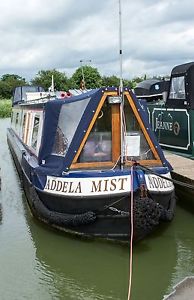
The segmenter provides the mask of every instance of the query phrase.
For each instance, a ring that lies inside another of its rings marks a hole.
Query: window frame
[[[21,127],[21,139],[24,143],[25,139],[26,131],[27,122],[28,114],[27,116],[27,111],[23,110],[23,113]]]
[[[27,112],[26,123],[24,139],[24,143],[29,147],[33,154],[38,155],[39,150],[41,142],[41,136],[40,132],[42,132],[43,118],[43,113],[41,110],[37,110],[35,111],[30,111]],[[39,116],[39,124],[37,136],[37,143],[36,148],[32,147],[32,138],[33,134],[34,122],[36,116]]]
[[[40,122],[40,115],[41,114],[35,113],[33,117],[33,123],[32,123],[33,125],[31,137],[31,147],[35,150],[33,151],[37,151],[38,145],[39,134]],[[36,137],[35,141],[33,141],[33,136],[35,132],[35,119],[37,118],[38,120],[38,124],[36,124],[36,125],[38,128],[36,131],[37,134]],[[34,147],[33,142],[34,142],[36,141],[36,145]]]
[[[173,101],[178,101],[176,100],[185,101],[186,99],[186,87],[185,76],[184,74],[180,74],[182,75],[173,76],[170,81],[169,95],[169,99]],[[180,83],[180,79],[183,79],[182,84],[184,84],[184,97],[178,97],[178,95],[180,92],[180,88],[181,84]],[[176,91],[174,90],[173,92],[172,88],[174,88],[174,81],[175,81],[177,80],[179,81],[178,84],[179,89]],[[172,94],[174,93],[174,95],[172,98]]]
[[[104,103],[108,96],[118,96],[117,92],[105,92],[102,97],[97,108],[90,124],[87,130],[83,139],[70,167],[70,169],[95,168],[108,168],[112,168],[120,158],[121,148],[121,131],[120,133],[121,113],[120,104],[112,104],[111,108],[112,122],[112,161],[98,162],[78,162],[79,157],[84,146],[95,123]],[[145,138],[152,152],[155,159],[149,160],[138,160],[141,164],[148,165],[163,165],[153,143],[145,127],[131,96],[128,91],[124,93],[139,124]],[[133,163],[133,161],[126,161],[124,166],[131,166]]]

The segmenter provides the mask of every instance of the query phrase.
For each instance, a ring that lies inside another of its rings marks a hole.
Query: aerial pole
[[[121,0],[119,0],[119,52],[120,70],[120,80],[119,91],[119,95],[121,98],[120,110],[121,130],[121,159],[120,161],[121,165],[121,169],[123,169],[124,161],[124,130],[123,126],[124,110],[124,103],[123,84],[123,76],[122,57],[122,15],[121,4]]]
[[[119,0],[119,50],[120,66],[120,82],[119,91],[122,96],[123,88],[123,76],[122,72],[123,74],[122,61],[122,15],[121,4],[121,0]]]

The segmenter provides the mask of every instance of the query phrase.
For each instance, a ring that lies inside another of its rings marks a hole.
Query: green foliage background
[[[67,91],[69,88],[68,80],[67,76],[63,73],[54,69],[50,70],[43,70],[39,71],[35,78],[31,80],[31,84],[33,85],[37,85],[41,86],[46,90],[48,90],[51,85],[52,78],[52,74],[53,75],[55,87],[56,90],[61,91]]]
[[[38,85],[43,87],[47,91],[51,85],[53,74],[54,80],[55,89],[59,91],[67,91],[70,89],[79,89],[84,73],[85,87],[88,89],[92,89],[102,87],[113,87],[111,86],[118,87],[121,80],[117,76],[113,75],[109,76],[101,76],[97,68],[85,65],[78,68],[69,79],[64,72],[61,72],[55,69],[49,70],[40,70],[33,79],[28,83],[25,78],[15,74],[5,74],[1,76],[0,81],[0,117],[6,117],[10,116],[11,110],[11,100],[4,100],[7,99],[11,99],[15,87],[25,85]],[[140,82],[146,78],[146,74],[145,76],[133,78],[132,80],[127,79],[123,79],[123,85],[132,88],[134,88],[138,82]]]
[[[0,118],[4,118],[12,116],[11,115],[11,114],[12,104],[11,106],[12,101],[10,100],[5,99],[1,99],[0,102]]]

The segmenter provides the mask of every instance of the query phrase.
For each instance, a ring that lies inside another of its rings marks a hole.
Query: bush
[[[12,116],[11,115],[12,105],[12,101],[7,99],[0,99],[0,118],[4,118]]]

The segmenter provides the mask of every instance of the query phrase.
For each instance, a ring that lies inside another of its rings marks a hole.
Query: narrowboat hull
[[[11,152],[17,169],[23,184],[24,189],[31,212],[36,218],[52,227],[77,236],[88,238],[100,238],[118,241],[128,242],[130,237],[131,229],[130,212],[131,192],[111,195],[90,196],[80,197],[73,197],[62,195],[55,193],[50,193],[44,189],[40,189],[32,180],[32,175],[38,166],[38,162],[34,155],[28,151],[28,149],[19,139],[12,129],[8,129],[8,133],[7,138],[9,147]],[[134,203],[133,207],[134,221],[134,241],[141,239],[154,230],[162,220],[171,220],[174,214],[175,200],[174,189],[169,192],[149,192],[149,195],[142,198],[140,188],[133,193]]]

